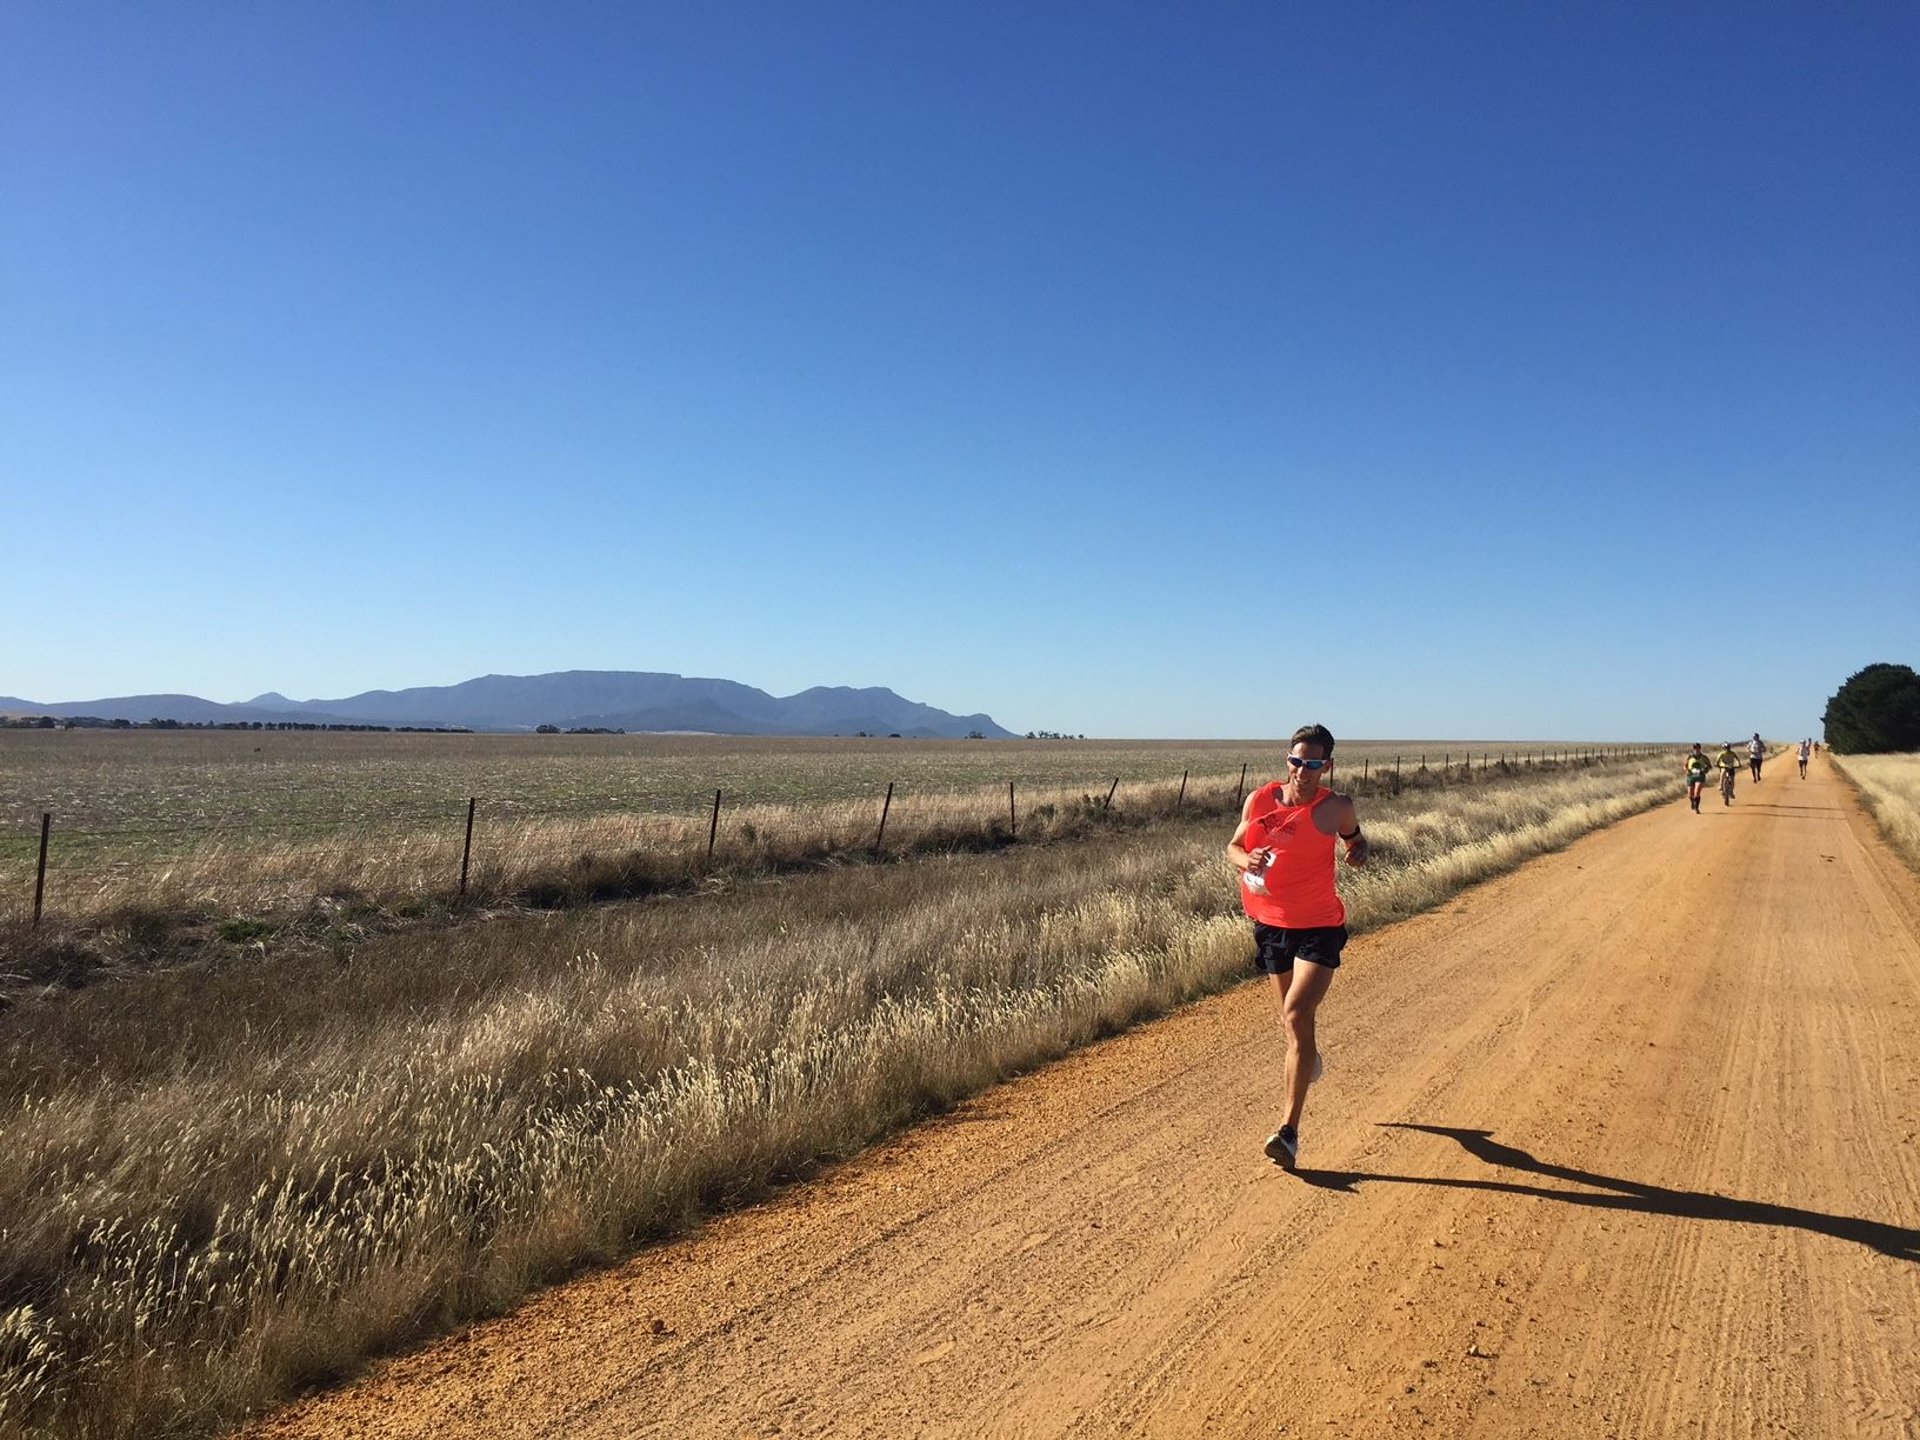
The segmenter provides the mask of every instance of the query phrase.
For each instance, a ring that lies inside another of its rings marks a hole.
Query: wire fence
[[[122,823],[63,825],[51,809],[0,839],[0,898],[0,914],[10,909],[33,928],[55,914],[78,919],[134,904],[276,905],[334,896],[459,900],[473,895],[552,894],[554,886],[630,892],[695,880],[719,867],[768,866],[863,854],[875,859],[940,846],[998,845],[1045,839],[1103,820],[1237,812],[1247,793],[1266,781],[1250,760],[1224,771],[1216,754],[1207,768],[1138,779],[1108,774],[1078,783],[998,782],[969,789],[916,789],[896,781],[869,796],[803,804],[754,798],[722,787],[674,812],[622,808],[618,798],[553,803],[527,796],[462,796],[442,806],[416,806],[334,820],[287,816],[210,823],[146,815]],[[1468,784],[1545,770],[1638,759],[1653,746],[1504,748],[1362,754],[1346,763],[1338,785],[1359,795],[1397,794],[1408,787]]]

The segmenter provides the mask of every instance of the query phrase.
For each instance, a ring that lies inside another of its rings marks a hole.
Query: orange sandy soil
[[[257,1424],[250,1437],[637,1436],[1916,1436],[1920,1424],[1920,882],[1888,852],[1840,779],[1819,759],[1805,782],[1784,762],[1725,809],[1712,793],[1697,816],[1679,799],[1353,945],[1321,1015],[1328,1070],[1307,1108],[1301,1175],[1289,1177],[1260,1153],[1280,1107],[1280,1046],[1270,997],[1253,983],[1022,1078],[770,1202],[570,1285]]]

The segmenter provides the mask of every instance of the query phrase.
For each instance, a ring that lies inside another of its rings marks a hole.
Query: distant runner
[[[1688,799],[1693,812],[1698,813],[1704,784],[1712,769],[1712,760],[1705,754],[1701,745],[1696,741],[1685,761]]]
[[[1806,778],[1808,766],[1813,744],[1809,736],[1800,742],[1798,753],[1798,762],[1800,778]]]
[[[1724,803],[1730,805],[1734,794],[1735,777],[1742,763],[1734,750],[1732,742],[1727,742],[1715,760],[1715,765],[1721,772],[1721,792]]]
[[[1253,923],[1257,966],[1267,975],[1287,1032],[1285,1071],[1288,1102],[1284,1123],[1266,1142],[1265,1153],[1291,1172],[1297,1168],[1300,1123],[1309,1086],[1325,1069],[1316,1042],[1316,1011],[1329,989],[1347,939],[1346,910],[1335,886],[1335,845],[1342,840],[1349,865],[1364,865],[1370,850],[1351,797],[1327,788],[1335,739],[1323,725],[1308,725],[1292,735],[1286,778],[1259,787],[1246,800],[1240,822],[1225,850],[1228,861],[1239,874],[1242,906]]]
[[[1762,764],[1765,757],[1766,747],[1758,732],[1754,732],[1748,748],[1753,781],[1758,784],[1761,780]]]

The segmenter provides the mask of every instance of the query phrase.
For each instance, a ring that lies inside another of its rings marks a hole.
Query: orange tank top
[[[1244,910],[1253,921],[1286,928],[1318,928],[1344,925],[1347,913],[1335,887],[1335,837],[1317,827],[1311,814],[1332,792],[1322,789],[1308,805],[1286,805],[1280,796],[1283,782],[1275,781],[1253,792],[1244,847],[1248,852],[1271,847],[1275,856],[1264,874],[1243,873],[1240,893]]]

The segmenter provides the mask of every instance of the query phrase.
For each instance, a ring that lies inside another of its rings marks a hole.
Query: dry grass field
[[[1249,949],[1224,863],[1225,817],[1174,814],[1058,844],[907,856],[890,865],[828,865],[703,894],[473,921],[440,932],[374,936],[348,954],[298,953],[258,964],[197,966],[67,993],[43,991],[0,1016],[0,1147],[0,1437],[210,1434],[255,1408],[466,1318],[499,1309],[542,1282],[674,1231],[1002,1078],[1246,975]],[[1503,776],[1365,802],[1377,863],[1345,880],[1356,929],[1412,913],[1546,849],[1679,793],[1676,758],[1663,755]]]
[[[1892,844],[1913,864],[1920,869],[1920,753],[1831,756],[1838,769],[1853,782],[1869,812],[1873,815]]]
[[[119,911],[199,911],[218,917],[281,915],[317,901],[382,908],[431,906],[458,892],[468,798],[477,800],[468,892],[475,901],[520,897],[543,903],[584,894],[639,894],[686,883],[712,870],[760,870],[872,847],[885,808],[887,850],[902,853],[1072,833],[1095,804],[1140,819],[1190,802],[1197,812],[1230,805],[1245,764],[1256,777],[1283,753],[1273,742],[1006,742],[773,739],[689,736],[516,736],[82,730],[0,732],[0,918],[31,911],[41,814],[53,815],[44,910],[68,922],[110,921]],[[1525,768],[1598,747],[1383,740],[1341,745],[1343,781],[1363,784],[1398,764],[1406,784],[1509,763]],[[723,795],[718,833],[710,830],[715,790]]]
[[[513,813],[553,818],[635,812],[703,816],[715,787],[745,804],[802,805],[879,796],[892,781],[905,793],[967,790],[1011,781],[1042,788],[1176,778],[1184,767],[1199,773],[1235,773],[1242,762],[1272,763],[1285,747],[1274,741],[997,741],[788,738],[682,735],[571,736],[211,731],[0,730],[0,830],[19,838],[51,809],[66,829],[164,838],[220,830],[281,834],[288,829],[339,830],[444,823],[476,795]],[[1347,740],[1339,746],[1343,772],[1401,754],[1408,770],[1425,761],[1552,755],[1590,747],[1539,741]]]

